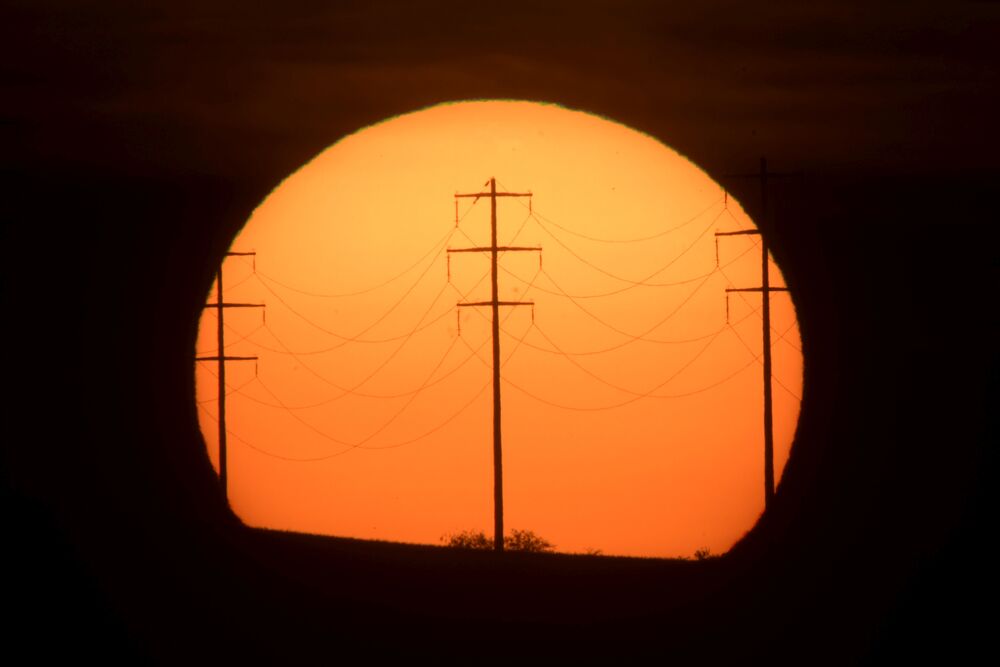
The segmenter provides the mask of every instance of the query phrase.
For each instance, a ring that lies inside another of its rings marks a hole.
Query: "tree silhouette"
[[[504,549],[508,551],[533,552],[548,552],[553,551],[554,545],[548,541],[529,530],[514,529],[504,537]],[[483,550],[492,550],[494,546],[494,540],[482,531],[467,530],[458,533],[442,536],[441,540],[449,547]]]

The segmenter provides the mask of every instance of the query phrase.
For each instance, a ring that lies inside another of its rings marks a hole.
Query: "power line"
[[[616,295],[641,287],[654,287],[658,288],[667,287],[677,287],[693,283],[706,277],[713,272],[709,272],[696,276],[668,283],[647,284],[637,285],[627,285],[621,288],[605,292],[585,294],[575,294],[563,293],[538,286],[537,290],[547,294],[577,299],[585,299],[602,298]],[[512,277],[522,282],[526,282],[522,277],[505,267],[500,267],[503,271]]]
[[[516,240],[524,230],[526,226],[528,221],[533,216],[529,213],[522,221],[517,229],[508,242],[507,245],[510,245],[516,242]]]
[[[650,279],[667,269],[682,257],[700,241],[703,236],[709,231],[724,211],[720,211],[708,224],[682,252],[664,266],[643,279],[638,281],[623,277],[611,272],[588,260],[575,251],[553,233],[535,216],[535,219],[539,227],[555,240],[562,247],[580,262],[605,275],[620,281],[636,286],[647,286],[652,287],[667,286],[649,282]]]
[[[787,334],[798,326],[797,321],[792,321],[794,322],[783,331],[781,331],[772,325],[770,330],[777,335],[777,339],[802,354],[802,349],[797,345],[787,339]],[[755,307],[745,295],[742,290],[736,293],[744,303],[752,309],[753,313],[759,315],[761,307]],[[724,271],[720,269],[721,273],[732,286],[733,282]],[[745,317],[733,324],[734,325],[746,319]],[[784,289],[772,288],[778,291],[785,291]],[[728,312],[728,303],[727,305],[727,314]]]
[[[253,444],[241,436],[231,430],[227,429],[227,434],[251,449],[269,457],[291,462],[312,462],[332,458],[332,456],[328,456],[312,458],[298,458],[288,457],[268,451]],[[198,406],[207,417],[218,424],[219,420],[214,417],[204,406],[199,404]]]
[[[231,436],[253,450],[263,455],[288,462],[307,463],[317,462],[332,459],[346,454],[357,449],[375,450],[392,449],[415,443],[428,437],[444,428],[471,406],[491,384],[487,382],[474,394],[470,400],[434,427],[411,439],[383,446],[370,446],[345,449],[339,452],[313,457],[290,457],[278,454],[257,446],[231,430],[227,431]],[[201,405],[197,406],[209,417],[215,422],[219,421]]]
[[[289,304],[268,285],[263,281],[259,281],[275,298],[291,312],[316,329],[331,336],[341,339],[345,344],[349,342],[366,342],[362,336],[381,322],[397,309],[408,296],[412,293],[434,265],[433,259],[398,300],[394,303],[380,316],[355,335],[347,336],[331,330],[316,323],[295,309]],[[435,261],[440,254],[440,250],[434,257]],[[448,237],[455,232],[451,229]]]
[[[703,355],[725,329],[718,332],[690,359],[666,379],[644,395],[637,395],[616,403],[599,406],[574,406],[555,402],[537,395],[520,385],[505,377],[503,381],[526,395],[544,404],[567,410],[589,412],[616,409],[646,398],[674,398],[699,393],[708,389],[707,388],[679,394],[655,394],[656,391],[675,379]],[[741,369],[728,378],[735,377],[742,369]],[[711,388],[718,386],[720,382],[713,384]],[[484,360],[477,355],[481,362],[487,364]],[[752,360],[748,366],[753,364]]]
[[[250,331],[244,334],[230,325],[228,322],[224,322],[224,327],[238,336],[240,337],[235,340],[229,340],[226,344],[228,348],[246,340],[266,326],[266,325],[262,323]],[[204,355],[216,353],[218,352],[218,348],[210,348],[197,353]],[[249,342],[253,344],[257,344],[251,340]]]
[[[256,378],[256,374],[255,376],[235,387],[227,383],[226,385],[228,389],[226,393],[227,398],[239,392],[250,384],[254,382]],[[199,404],[205,404],[217,402],[218,400],[217,396],[212,398],[200,399],[196,401]],[[207,367],[204,368],[208,373],[217,378],[217,374]]]
[[[437,370],[442,365],[457,341],[457,337],[452,342],[445,353],[420,387],[413,391],[403,393],[399,396],[409,396],[410,400],[394,416],[366,438],[357,443],[350,443],[330,435],[319,429],[293,412],[294,408],[283,401],[259,378],[258,382],[277,403],[276,407],[286,410],[298,421],[317,434],[335,443],[353,448],[360,447],[384,429],[425,389],[434,384],[430,379]],[[403,341],[377,368],[364,379],[352,388],[344,391],[346,393],[325,402],[331,402],[340,398],[349,393],[355,393],[358,388],[366,383],[377,373],[388,364],[395,355],[399,352],[409,339]],[[443,292],[450,284],[446,284],[432,302],[421,318],[425,318]],[[336,385],[307,365],[303,363],[304,367],[318,377],[334,386]],[[279,344],[283,344],[279,338],[275,337]],[[472,289],[482,280],[481,278]],[[419,327],[420,321],[414,331]],[[252,398],[250,400],[262,401]],[[456,287],[450,286],[457,291]]]
[[[506,245],[498,247],[500,257],[504,256],[507,251],[541,250],[535,247],[521,247],[513,245],[525,228],[528,220],[530,219],[530,215],[525,217]],[[447,277],[450,284],[451,281],[451,253],[456,252],[477,252],[476,248],[476,241],[469,236],[463,229],[457,228],[458,232],[474,247],[467,249],[449,249],[447,253]],[[485,276],[476,283],[473,289],[485,278]],[[539,255],[539,267],[541,267],[541,255]],[[506,271],[506,267],[499,267]],[[489,275],[489,270],[486,275]]]
[[[539,334],[562,355],[561,356],[573,365],[586,374],[605,385],[613,388],[624,393],[642,397],[649,396],[649,392],[638,392],[609,381],[598,375],[579,362],[575,357],[564,353],[560,350],[555,342],[538,327]]]
[[[258,446],[231,430],[228,430],[229,435],[249,448],[267,457],[294,463],[313,463],[333,459],[359,449],[375,450],[395,448],[411,444],[430,436],[442,429],[450,423],[474,403],[489,385],[488,381],[470,400],[442,422],[419,436],[406,441],[383,447],[369,447],[349,448],[338,452],[312,457],[291,457],[275,453]],[[201,405],[199,405],[205,415],[214,421],[219,421]]]
[[[472,399],[446,420],[433,429],[416,438],[386,446],[372,447],[368,447],[368,449],[389,449],[404,446],[423,438],[438,430],[458,416],[462,412],[490,386],[490,383],[485,383],[482,388],[473,395]],[[517,338],[517,343],[500,365],[502,369],[507,364],[517,351],[528,332],[518,340]],[[474,356],[478,356],[477,352],[486,344],[481,345],[466,359],[467,361]],[[504,321],[510,317],[513,311],[511,311],[505,316]],[[456,337],[456,341],[460,338]]]
[[[533,327],[556,349],[552,350],[528,343],[524,343],[534,349],[561,356],[585,373],[601,383],[620,391],[642,398],[673,398],[691,394],[670,394],[662,395],[653,393],[656,388],[663,387],[663,382],[652,390],[644,391],[636,391],[609,381],[587,368],[575,360],[572,354],[562,351],[558,346],[542,329],[536,322]],[[709,338],[713,339],[723,332],[729,325],[725,325],[718,330],[693,340],[703,340]],[[751,354],[759,361],[759,357],[750,350]],[[570,409],[570,406],[558,405],[565,408]],[[539,400],[543,400],[536,396],[531,396]],[[738,372],[742,371],[746,367],[742,367]],[[708,388],[718,386],[714,384]],[[745,319],[753,314],[751,314],[744,317]],[[700,393],[700,390],[691,393]],[[695,356],[700,356],[700,352]],[[740,338],[741,342],[745,342]]]
[[[233,284],[228,285],[227,290],[231,291],[236,289],[246,283],[255,278],[255,274],[252,272]]]
[[[402,271],[387,279],[382,282],[367,288],[354,291],[338,293],[323,293],[306,290],[290,285],[275,278],[262,271],[255,271],[268,280],[284,288],[301,294],[318,298],[343,298],[364,295],[388,285],[403,277],[418,266],[435,251],[447,244],[454,230],[451,228],[412,264]],[[473,203],[460,218],[456,220],[456,224],[470,213],[474,205]]]
[[[549,343],[555,350],[550,350],[528,343],[527,345],[535,349],[553,353],[565,357],[569,362],[594,379],[608,386],[628,394],[641,397],[655,397],[648,391],[642,392],[638,392],[606,380],[581,364],[575,359],[573,354],[561,350],[557,343],[543,331],[543,329],[533,322],[533,326]],[[715,332],[692,339],[690,342],[701,340],[708,338],[713,338],[726,328],[724,326]],[[536,272],[536,278],[542,271]],[[478,350],[473,352],[478,356]],[[521,341],[524,342],[524,336]],[[656,387],[663,386],[661,384]]]
[[[353,387],[345,387],[331,380],[300,358],[300,353],[290,349],[269,326],[263,326],[283,349],[272,348],[253,341],[251,343],[265,349],[289,355],[301,364],[309,373],[343,393],[308,405],[289,406],[283,402],[279,404],[263,401],[249,394],[244,394],[247,398],[260,404],[279,408],[300,410],[318,407],[351,395],[372,398],[401,398],[419,392],[422,388],[391,394],[378,394],[356,391],[388,364],[410,338],[427,327],[418,323],[409,333],[394,338],[391,340],[407,339],[367,377]],[[446,283],[431,302],[421,319],[425,318],[449,286],[463,298],[467,297],[455,286]],[[440,378],[431,384],[436,384],[455,372],[469,361],[469,356],[464,361]],[[470,293],[490,274],[488,272],[483,274],[469,290]],[[437,316],[431,322],[439,322],[444,316]]]
[[[761,360],[763,353],[761,355],[757,355],[751,347],[739,333],[735,326],[731,325],[726,325],[731,328],[733,332],[746,349],[754,356],[758,363],[762,363]],[[801,402],[801,397],[789,388],[776,376],[772,374],[772,380],[776,382],[789,394],[794,398]]]
[[[650,241],[673,233],[691,224],[724,199],[720,199],[714,201],[705,208],[685,221],[675,226],[648,236],[625,239],[600,238],[582,233],[561,225],[550,218],[539,213],[532,208],[531,204],[526,205],[522,201],[517,202],[528,208],[530,213],[563,231],[575,236],[592,241],[613,244],[626,244]]]
[[[635,343],[638,339],[623,342],[615,345],[600,349],[590,350],[579,352],[571,352],[560,349],[559,350],[548,348],[525,341],[524,345],[539,351],[555,355],[562,355],[575,357],[602,354],[620,349],[628,345]],[[666,340],[654,341],[659,344],[685,344],[703,341],[719,333],[725,329],[725,325],[714,331],[684,339]],[[739,324],[755,314],[756,313],[752,312],[745,315],[732,324],[734,325]],[[533,325],[542,332],[541,328],[536,321]]]
[[[300,417],[279,398],[263,381],[258,378],[258,382],[271,396],[274,400],[294,418],[305,426],[319,435],[333,442],[350,447],[358,446],[327,434]],[[389,363],[402,348],[410,338],[408,337],[390,354],[388,358],[363,380],[352,389],[356,389],[364,384]],[[437,296],[434,301],[418,322],[418,326],[430,311],[437,299]],[[220,434],[223,433],[225,428],[224,421],[220,421]],[[224,386],[224,376],[220,380],[220,388]],[[317,378],[326,379],[317,374]],[[441,290],[441,294],[447,286]],[[224,392],[224,388],[220,390]]]
[[[491,385],[488,381],[476,392],[468,402],[464,404],[447,418],[436,426],[420,435],[408,440],[397,442],[389,445],[375,446],[370,446],[363,448],[370,450],[380,450],[393,449],[408,445],[426,438],[439,431],[450,423],[461,414],[477,400],[486,390]]]
[[[401,415],[416,399],[418,395],[431,385],[431,379],[436,373],[452,350],[455,346],[457,339],[453,339],[452,343],[448,347],[445,354],[440,358],[438,362],[427,375],[420,388],[409,396],[404,404],[387,420],[379,427],[373,431],[366,437],[355,445],[355,447],[360,447],[374,438],[381,433]]]
[[[676,232],[693,223],[710,210],[720,203],[721,199],[713,202],[701,211],[684,222],[675,226],[648,236],[623,239],[600,238],[582,233],[561,225],[550,218],[543,215],[535,211],[534,215],[544,221],[569,234],[591,241],[612,244],[628,244],[651,241]]]
[[[351,341],[342,341],[331,346],[305,351],[292,349],[282,343],[282,349],[274,348],[253,340],[248,342],[262,349],[281,354],[287,354],[297,358],[301,356],[308,356],[322,354],[334,351],[343,347],[349,342],[368,344],[374,344],[392,342],[410,338],[417,333],[421,332],[439,322],[451,313],[450,309],[404,333],[378,338],[361,338]],[[487,270],[473,286],[474,290],[490,274]],[[432,306],[447,288],[445,284],[432,302]],[[271,328],[265,324],[264,328],[277,340],[277,336]],[[306,317],[299,314],[300,319]]]
[[[382,431],[404,411],[406,410],[416,397],[419,391],[413,393],[409,400],[403,405],[395,415],[381,427],[359,444],[363,444]],[[447,355],[441,359],[428,376],[420,390],[422,391],[431,385],[430,379],[437,371],[443,363]],[[456,336],[449,347],[448,352],[455,346],[460,337]],[[515,348],[508,357],[508,361],[517,348]]]
[[[681,280],[662,283],[654,283],[632,284],[606,292],[585,294],[573,294],[548,289],[537,285],[536,290],[552,295],[576,299],[585,299],[602,298],[617,295],[639,287],[650,287],[657,288],[682,286],[696,282],[709,276],[719,267],[702,274]],[[752,245],[723,266],[728,266],[739,260],[756,246]],[[528,281],[505,267],[501,266],[501,270],[523,283]],[[669,264],[656,271],[653,276],[668,268]]]
[[[801,403],[802,399],[801,397],[789,388],[776,376],[772,376],[772,379],[783,389],[791,396]]]
[[[269,327],[267,329],[278,343],[310,373],[325,383],[347,394],[354,392],[369,381],[386,366],[402,349],[417,332],[424,329],[421,323],[433,309],[441,295],[450,287],[462,294],[460,290],[446,282],[419,319],[417,324],[409,333],[402,337],[402,342],[362,381],[349,388],[345,388],[321,374],[297,355],[294,351],[290,350]],[[473,286],[470,290],[475,289],[488,274],[484,274]],[[443,318],[439,316],[433,320],[438,321]]]
[[[420,327],[421,322],[425,319],[440,297],[447,289],[449,285],[445,284],[432,301],[430,305],[418,321],[417,325],[412,329],[382,362],[373,369],[367,376],[350,388],[346,389],[322,375],[303,360],[289,350],[288,351],[298,362],[312,374],[325,383],[349,393],[354,392],[368,382],[386,367],[393,360],[412,338]],[[282,346],[283,342],[275,336],[275,340]]]
[[[350,343],[367,344],[382,344],[401,340],[430,328],[451,314],[450,308],[415,328],[405,332],[382,338],[369,338],[346,342],[342,341],[333,345],[309,350],[297,350],[290,347],[276,348],[252,339],[247,341],[256,347],[273,353],[289,355],[295,357],[320,355],[335,351]],[[274,331],[269,325],[265,325],[248,334],[244,339],[263,328],[274,337]]]
[[[231,431],[229,433],[252,449],[264,455],[287,461],[298,462],[313,462],[331,459],[357,449],[377,450],[398,448],[426,438],[440,430],[450,423],[467,409],[491,385],[488,381],[473,395],[471,399],[437,425],[418,436],[391,444],[377,446],[365,445],[363,441],[359,443],[346,443],[304,422],[306,426],[321,436],[338,444],[347,445],[347,449],[335,453],[317,457],[297,458],[279,455],[256,446]],[[502,368],[513,357],[523,340],[523,335],[501,364]],[[468,345],[467,341],[455,337],[452,346],[459,340]],[[423,390],[434,384],[434,382],[426,382]],[[277,396],[265,386],[264,388],[277,400]],[[471,359],[482,345],[467,358]],[[286,410],[290,412],[290,408],[283,406],[279,406]],[[256,378],[259,383],[264,386],[260,379]],[[511,317],[509,312],[505,319]],[[377,431],[380,431],[384,428],[386,424]],[[206,413],[210,418],[212,414]]]
[[[244,397],[266,406],[296,410],[305,410],[320,407],[350,396],[375,399],[390,399],[407,397],[424,389],[441,383],[463,368],[471,359],[471,354],[445,373],[431,382],[427,387],[420,386],[410,389],[393,393],[380,393],[362,392],[338,385],[332,385],[343,393],[313,403],[292,405],[280,405],[261,400],[242,391]],[[480,350],[486,344],[485,340],[480,346]]]
[[[641,340],[656,343],[669,343],[665,341],[648,338],[648,334],[664,324],[681,310],[713,276],[714,272],[709,274],[671,311],[665,317],[641,334],[635,335],[625,331],[606,321],[589,310],[572,297],[567,294],[559,284],[555,282],[551,275],[545,272],[546,276],[555,287],[578,308],[596,321],[613,331],[628,338],[630,342]]]
[[[778,339],[791,347],[800,353],[802,353],[801,347],[793,343],[786,338],[788,333],[797,328],[798,324],[797,322],[793,322],[790,326],[786,328],[784,332],[778,332],[778,330],[772,327],[773,331],[778,334]]]

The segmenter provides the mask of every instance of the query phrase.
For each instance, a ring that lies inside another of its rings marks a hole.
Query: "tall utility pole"
[[[503,552],[503,497],[500,373],[499,306],[509,306],[534,305],[533,301],[500,301],[498,289],[498,252],[527,251],[541,252],[541,247],[497,246],[497,224],[496,203],[497,197],[532,197],[531,193],[496,192],[496,178],[491,178],[488,183],[490,187],[489,192],[455,194],[455,198],[473,198],[489,197],[491,202],[491,245],[487,247],[475,247],[454,249],[448,248],[447,253],[472,252],[491,252],[491,301],[457,303],[458,308],[469,307],[490,306],[492,310],[493,423],[494,485],[494,549],[498,552]]]
[[[225,362],[230,361],[258,360],[258,356],[225,356],[224,351],[225,346],[224,333],[224,308],[263,308],[266,304],[236,303],[227,303],[223,301],[223,271],[220,263],[217,276],[217,302],[204,304],[204,308],[217,308],[217,336],[218,352],[216,356],[196,357],[196,361],[218,361],[218,394],[219,458],[220,480],[224,496],[228,503],[227,441],[227,436],[225,412],[226,385],[225,378]],[[227,252],[225,256],[255,256],[256,252]]]
[[[771,505],[775,491],[773,453],[772,367],[770,309],[770,293],[777,291],[789,291],[784,287],[771,287],[769,279],[769,254],[766,237],[758,228],[728,232],[716,232],[715,237],[742,235],[759,235],[761,240],[762,265],[761,272],[761,286],[746,288],[727,288],[726,293],[737,292],[758,292],[762,293],[763,383],[764,407],[764,464],[765,510]],[[758,178],[760,182],[761,211],[760,224],[766,224],[767,208],[767,182],[769,177],[784,177],[793,175],[768,172],[766,159],[761,156],[759,173],[753,174],[730,174],[725,176],[732,178]]]

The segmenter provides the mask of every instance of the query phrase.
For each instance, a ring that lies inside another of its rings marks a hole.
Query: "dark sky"
[[[545,100],[604,114],[653,134],[708,168],[729,168],[743,156],[769,155],[802,169],[891,168],[905,170],[969,169],[993,164],[1000,142],[989,124],[997,116],[995,39],[1000,30],[1000,5],[990,2],[635,2],[553,2],[487,5],[454,2],[262,3],[247,2],[61,3],[16,0],[7,4],[3,26],[3,121],[8,131],[6,161],[81,161],[101,153],[170,169],[224,171],[235,167],[218,163],[221,155],[242,155],[235,163],[250,169],[262,160],[291,166],[366,123],[448,99],[506,97]]]

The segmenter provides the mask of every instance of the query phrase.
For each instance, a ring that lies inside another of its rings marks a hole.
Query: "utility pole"
[[[238,361],[257,360],[258,356],[225,356],[224,351],[225,346],[224,335],[224,308],[263,308],[266,304],[236,303],[227,303],[223,301],[223,271],[220,263],[217,275],[217,299],[215,303],[206,303],[203,308],[217,308],[217,338],[218,352],[216,356],[196,357],[196,361],[218,361],[218,394],[219,458],[220,480],[225,499],[228,504],[227,440],[227,436],[225,412],[226,385],[225,380],[225,362],[230,361]],[[255,256],[256,252],[227,252],[225,256]]]
[[[490,306],[492,310],[493,410],[494,497],[494,548],[496,552],[503,552],[503,501],[500,367],[499,306],[511,306],[534,305],[534,301],[500,301],[498,289],[498,252],[529,251],[541,252],[541,247],[506,246],[497,246],[497,224],[496,203],[497,197],[531,197],[532,193],[497,192],[495,177],[488,180],[489,192],[455,194],[456,199],[472,197],[477,199],[489,196],[491,203],[491,245],[487,247],[478,247],[447,249],[450,258],[450,253],[475,252],[491,252],[491,301],[457,303],[457,307],[471,307]]]
[[[761,286],[746,288],[727,288],[727,320],[728,318],[728,294],[732,292],[758,292],[762,293],[763,383],[764,407],[764,463],[765,511],[770,506],[775,492],[773,450],[772,372],[770,310],[770,292],[788,291],[786,287],[771,287],[769,277],[769,254],[766,236],[758,229],[747,229],[730,232],[716,232],[715,237],[743,235],[759,235],[761,240],[762,265],[761,272]],[[757,178],[760,182],[761,212],[760,223],[766,225],[767,207],[767,183],[769,177],[786,177],[794,174],[768,172],[766,159],[761,156],[759,173],[753,174],[729,174],[724,176],[731,178]]]

